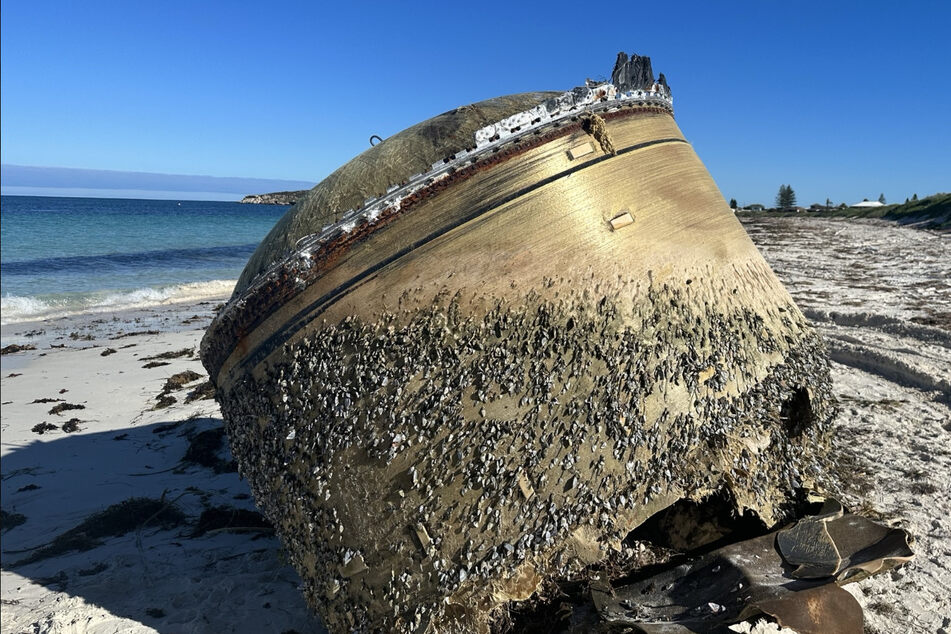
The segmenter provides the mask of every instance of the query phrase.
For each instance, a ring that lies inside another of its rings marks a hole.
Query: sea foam
[[[141,309],[175,303],[196,302],[215,298],[226,299],[233,290],[236,280],[212,280],[203,282],[195,282],[154,288],[148,287],[125,291],[108,291],[40,296],[24,296],[6,295],[0,298],[0,323],[7,324],[56,318],[85,313],[103,313],[131,309]]]

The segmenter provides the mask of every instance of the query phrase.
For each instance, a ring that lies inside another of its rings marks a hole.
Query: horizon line
[[[238,195],[265,193],[281,190],[311,189],[317,181],[230,176],[219,176],[79,168],[19,165],[11,163],[1,163],[0,168],[0,179],[4,188],[23,188],[142,191],[157,192],[187,192],[207,194],[212,193]]]

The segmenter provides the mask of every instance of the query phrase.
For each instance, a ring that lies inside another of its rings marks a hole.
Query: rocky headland
[[[301,199],[310,190],[301,190],[297,191],[288,191],[260,194],[254,194],[248,195],[241,199],[240,203],[259,204],[282,205],[292,205]]]

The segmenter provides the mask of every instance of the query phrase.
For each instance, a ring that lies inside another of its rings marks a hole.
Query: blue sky
[[[508,93],[544,89],[565,90],[591,77],[608,77],[618,50],[650,55],[656,72],[664,72],[673,90],[677,121],[727,198],[770,204],[780,184],[791,183],[803,204],[826,200],[851,202],[884,194],[891,201],[948,190],[951,171],[951,47],[948,43],[950,2],[724,2],[522,3],[194,2],[47,2],[4,0],[0,7],[0,156],[5,164],[316,182],[367,147],[370,134],[388,136],[414,123],[460,105]]]

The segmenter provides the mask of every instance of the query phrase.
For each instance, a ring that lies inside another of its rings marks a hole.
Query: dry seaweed
[[[14,513],[3,510],[0,510],[0,530],[5,532],[26,522],[27,517],[19,513]]]
[[[15,344],[11,344],[0,349],[0,355],[4,355],[23,351],[36,350],[36,346],[29,344],[23,345]]]
[[[185,385],[201,378],[200,374],[191,370],[187,370],[173,375],[166,380],[162,390],[163,394],[178,390],[185,386]]]
[[[161,353],[151,356],[142,358],[143,361],[161,360],[165,360],[178,358],[188,356],[188,357],[193,356],[193,348],[185,348],[180,350]]]
[[[154,410],[163,409],[168,407],[176,403],[177,399],[173,396],[163,393],[158,396],[156,405],[152,409]]]
[[[62,426],[62,431],[68,433],[72,433],[80,431],[79,423],[83,421],[77,418],[73,418],[66,422]]]
[[[107,348],[101,352],[100,355],[104,357],[109,355],[114,354],[118,351],[112,348]]]
[[[218,454],[224,444],[224,429],[220,427],[203,431],[191,437],[188,448],[180,463],[186,465],[197,465],[213,469],[215,473],[228,473],[237,471],[234,460],[227,461],[220,458]]]
[[[75,404],[63,402],[55,406],[49,410],[48,414],[59,414],[65,411],[72,410],[80,410],[85,409],[85,406],[80,404]]]
[[[256,511],[226,506],[210,507],[201,513],[197,526],[190,537],[198,537],[212,531],[229,530],[233,531],[246,530],[258,531],[263,530],[273,530],[272,526],[261,514]]]
[[[197,400],[204,400],[213,399],[215,396],[215,385],[210,381],[205,381],[199,385],[193,390],[189,392],[184,401],[186,403],[190,403]]]
[[[56,537],[52,542],[36,549],[30,556],[12,565],[19,566],[40,561],[72,551],[86,551],[101,545],[104,538],[121,536],[146,526],[155,526],[164,529],[170,529],[183,525],[186,520],[185,515],[173,504],[162,499],[139,497],[133,497],[105,509],[88,517],[80,524]]]
[[[79,576],[91,576],[99,573],[104,571],[108,569],[108,565],[101,562],[87,569],[81,569],[77,572]]]
[[[139,331],[134,331],[126,333],[121,333],[109,338],[111,340],[115,340],[119,339],[133,336],[146,335],[155,335],[160,334],[158,330],[143,330]]]
[[[166,366],[171,364],[167,362],[153,361],[142,366],[143,369],[149,369],[157,367]]]
[[[48,431],[52,431],[58,429],[57,425],[49,423],[44,421],[33,426],[30,431],[41,435]]]

